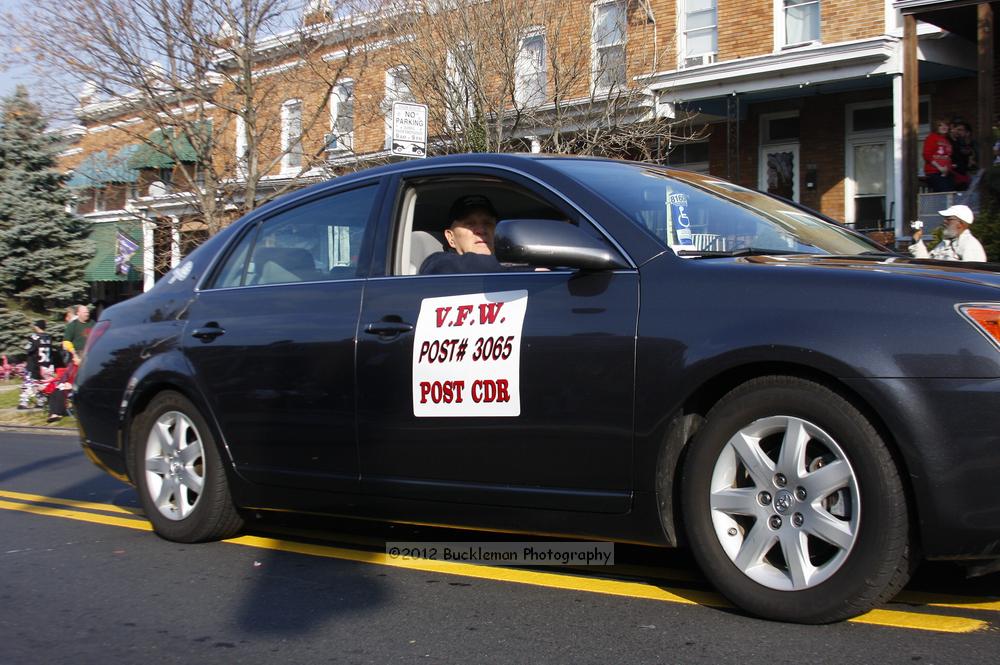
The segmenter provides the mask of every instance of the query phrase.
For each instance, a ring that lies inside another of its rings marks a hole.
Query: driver
[[[494,236],[497,220],[497,213],[489,199],[481,195],[465,195],[457,199],[452,205],[449,212],[450,226],[444,232],[445,238],[449,247],[447,251],[437,252],[427,257],[419,267],[419,274],[485,273],[505,270],[494,256]]]

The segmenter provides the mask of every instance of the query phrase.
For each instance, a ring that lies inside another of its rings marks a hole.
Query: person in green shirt
[[[76,310],[77,318],[66,325],[64,329],[63,339],[72,343],[78,354],[82,355],[86,345],[86,341],[95,322],[90,319],[90,313],[89,308],[85,305],[79,305]]]

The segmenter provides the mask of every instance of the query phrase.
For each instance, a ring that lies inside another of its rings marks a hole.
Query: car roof
[[[514,167],[550,160],[562,159],[573,160],[587,160],[624,163],[636,163],[599,157],[537,153],[462,153],[421,159],[413,159],[401,162],[373,167],[340,176],[300,189],[278,198],[260,207],[247,217],[256,217],[326,190],[341,187],[359,181],[437,166],[448,165],[479,164]]]

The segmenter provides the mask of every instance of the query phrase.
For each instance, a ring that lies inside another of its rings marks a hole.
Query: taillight
[[[111,320],[104,320],[96,323],[88,335],[83,354],[85,356],[96,342],[107,330],[111,324]]]
[[[957,306],[958,311],[984,335],[997,346],[1000,347],[1000,304],[963,304]]]

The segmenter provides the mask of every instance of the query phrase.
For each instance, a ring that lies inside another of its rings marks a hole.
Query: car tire
[[[893,596],[907,582],[911,569],[908,510],[904,489],[892,455],[874,427],[849,401],[825,386],[798,377],[770,376],[750,380],[725,395],[708,413],[691,446],[682,470],[681,491],[685,528],[693,554],[706,577],[736,606],[762,618],[799,623],[827,623],[859,615]]]
[[[231,498],[226,472],[210,427],[198,409],[182,394],[172,391],[158,393],[134,420],[130,431],[131,473],[142,506],[156,533],[167,540],[190,543],[225,539],[238,533],[243,528],[243,521]]]

